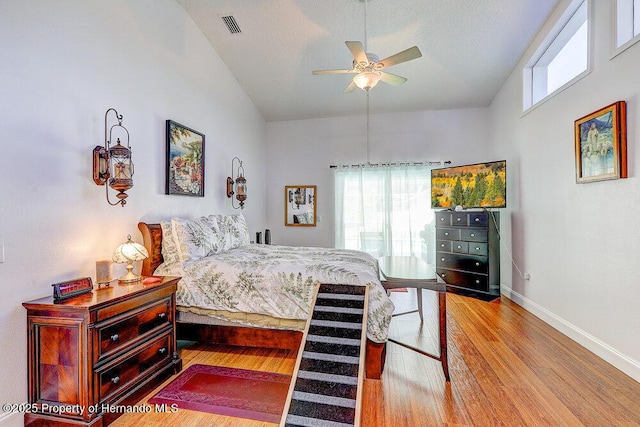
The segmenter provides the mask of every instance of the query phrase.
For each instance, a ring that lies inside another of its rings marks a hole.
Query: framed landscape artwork
[[[316,226],[316,186],[304,185],[296,186],[285,186],[285,226]]]
[[[626,101],[618,101],[594,112],[575,121],[575,137],[576,181],[582,183],[623,178],[627,178],[626,115]]]
[[[173,195],[183,195],[204,197],[204,158],[205,138],[203,134],[171,120],[166,120],[166,194]]]

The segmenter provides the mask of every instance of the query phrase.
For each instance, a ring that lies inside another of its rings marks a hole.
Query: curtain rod
[[[374,167],[385,166],[393,166],[416,165],[426,165],[430,166],[437,165],[442,165],[451,164],[450,159],[445,161],[429,161],[407,162],[392,162],[370,163],[353,164],[339,165],[332,165],[328,166],[332,169],[341,167],[346,168]]]

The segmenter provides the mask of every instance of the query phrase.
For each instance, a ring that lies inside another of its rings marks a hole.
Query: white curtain
[[[416,256],[432,264],[435,240],[433,235],[434,215],[430,200],[430,166],[405,164],[397,166],[388,165],[374,166],[340,167],[335,170],[335,237],[336,247],[341,248],[361,250],[370,253],[376,257],[389,255]]]

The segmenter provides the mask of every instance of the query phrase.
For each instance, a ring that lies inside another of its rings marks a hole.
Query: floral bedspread
[[[394,305],[379,281],[377,260],[365,252],[337,249],[251,244],[183,263],[161,264],[154,273],[160,275],[177,275],[182,277],[177,290],[177,305],[183,309],[193,307],[205,309],[264,314],[279,318],[307,320],[314,284],[319,283],[363,285],[369,284],[369,296],[367,337],[375,342],[386,342]]]

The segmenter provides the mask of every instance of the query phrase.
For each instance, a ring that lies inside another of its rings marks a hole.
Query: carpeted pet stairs
[[[280,426],[359,426],[360,419],[362,386],[364,375],[368,286],[338,285],[321,284],[318,289],[313,307],[302,342]]]

